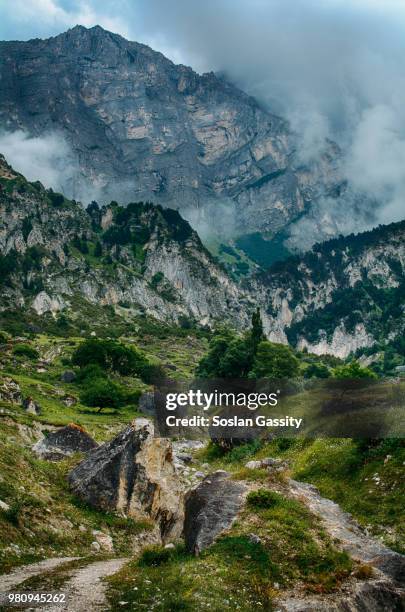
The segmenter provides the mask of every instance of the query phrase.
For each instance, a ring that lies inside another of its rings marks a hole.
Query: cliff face
[[[400,336],[404,331],[405,263],[405,222],[399,222],[354,236],[343,237],[318,245],[301,257],[295,257],[275,265],[270,270],[253,281],[251,289],[257,291],[257,298],[263,309],[267,332],[274,340],[284,342],[288,341],[299,348],[320,354],[330,353],[344,358],[362,348],[369,347],[377,341],[388,341]]]
[[[163,209],[149,204],[133,204],[124,209],[116,205],[86,212],[81,205],[44,189],[40,183],[29,183],[12,169],[0,155],[0,240],[2,295],[1,308],[31,307],[39,314],[69,309],[78,297],[97,305],[112,305],[127,304],[132,308],[140,309],[160,320],[176,322],[183,316],[210,325],[216,320],[227,320],[238,328],[247,326],[252,305],[252,299],[228,277],[203,246],[197,235],[176,211]]]
[[[285,121],[261,108],[257,102],[232,85],[210,73],[200,76],[187,67],[174,64],[162,55],[141,44],[130,42],[97,26],[90,29],[79,26],[51,39],[0,43],[0,123],[8,130],[23,129],[36,136],[56,131],[71,144],[78,170],[66,193],[77,199],[90,188],[104,203],[114,199],[124,202],[148,199],[173,208],[179,208],[186,217],[214,224],[213,218],[224,223],[224,210],[230,209],[236,222],[236,232],[276,231],[301,214],[312,200],[335,193],[341,180],[338,168],[339,152],[336,146],[329,143],[323,156],[312,167],[304,168],[295,163],[294,138]]]
[[[32,309],[39,315],[63,312],[73,315],[88,303],[97,306],[111,306],[120,312],[146,314],[162,321],[177,323],[189,319],[204,325],[227,324],[241,330],[249,328],[251,314],[258,304],[261,310],[266,334],[272,341],[283,342],[320,354],[329,353],[342,357],[380,342],[397,338],[404,332],[405,266],[405,222],[384,226],[368,232],[319,244],[301,257],[293,257],[272,267],[265,273],[237,284],[204,247],[196,233],[177,211],[146,203],[130,203],[126,208],[115,204],[100,208],[94,204],[86,210],[78,203],[46,189],[39,183],[30,183],[12,169],[0,155],[0,260],[1,310]]]

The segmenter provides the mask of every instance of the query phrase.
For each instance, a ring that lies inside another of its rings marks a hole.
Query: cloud
[[[40,180],[47,188],[51,187],[55,190],[69,195],[72,189],[72,185],[76,172],[74,157],[69,146],[61,136],[55,133],[51,133],[42,137],[33,137],[21,130],[11,132],[0,132],[0,151],[14,168],[31,181]]]

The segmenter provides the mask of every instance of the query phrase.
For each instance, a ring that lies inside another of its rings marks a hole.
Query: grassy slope
[[[128,554],[130,550],[128,533],[135,533],[146,526],[84,507],[68,492],[66,475],[72,465],[80,460],[79,456],[56,463],[36,459],[30,448],[36,439],[32,435],[32,427],[63,425],[73,422],[81,425],[99,442],[110,439],[130,421],[139,414],[133,404],[116,411],[105,409],[100,414],[78,403],[69,407],[63,403],[64,395],[79,397],[80,387],[74,383],[63,383],[60,379],[62,371],[72,368],[69,362],[70,355],[81,339],[39,335],[28,342],[40,352],[40,359],[50,359],[50,363],[13,355],[14,341],[2,349],[0,358],[1,378],[10,377],[18,382],[24,397],[31,396],[42,408],[39,416],[28,415],[21,406],[0,401],[0,499],[11,507],[7,512],[0,511],[0,572],[6,571],[11,567],[47,557],[63,555],[89,555],[92,540],[92,529],[98,529],[112,534],[116,554]],[[204,350],[206,341],[180,334],[175,340],[160,329],[161,339],[147,333],[125,339],[142,346],[149,357],[156,362],[175,364],[177,369],[171,373],[181,378],[188,375]],[[149,387],[136,378],[120,377],[120,382],[131,390],[147,390]],[[87,530],[78,530],[82,524]]]

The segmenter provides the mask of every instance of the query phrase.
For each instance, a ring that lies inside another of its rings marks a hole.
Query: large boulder
[[[179,537],[182,531],[184,511],[182,489],[174,468],[171,442],[166,439],[153,437],[153,426],[145,419],[138,419],[113,439],[90,453],[87,458],[75,467],[69,474],[69,483],[75,494],[94,507],[106,511],[117,511],[138,520],[152,519],[158,525],[163,542]]]
[[[97,444],[85,430],[76,424],[72,423],[49,434],[39,441],[33,446],[33,450],[40,458],[55,461],[61,460],[77,452],[86,453],[93,449],[97,448]]]
[[[185,504],[184,536],[186,548],[190,553],[197,555],[213,543],[217,536],[230,527],[244,504],[247,488],[244,484],[230,479],[229,473],[219,470],[209,475],[194,489],[187,494]]]
[[[138,410],[143,413],[149,416],[153,416],[155,413],[155,396],[154,392],[145,392],[140,396],[138,404]]]
[[[29,396],[25,398],[24,399],[22,404],[25,411],[29,414],[35,415],[39,415],[41,411],[41,407],[38,403],[34,401],[32,397]]]

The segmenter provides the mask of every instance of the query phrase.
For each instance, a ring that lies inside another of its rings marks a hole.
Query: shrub
[[[176,548],[168,549],[157,546],[152,546],[145,549],[142,554],[138,562],[139,566],[148,567],[152,566],[153,567],[159,566],[181,557],[185,554],[182,546],[177,546]]]
[[[36,359],[40,356],[39,355],[38,351],[33,347],[27,344],[19,343],[21,344],[16,344],[13,349],[13,354],[17,356],[21,356],[26,357],[30,359]]]
[[[282,498],[279,494],[274,492],[267,489],[258,489],[258,490],[250,492],[247,497],[247,501],[248,505],[254,508],[263,509],[267,509],[273,506],[278,504]]]
[[[125,404],[127,398],[124,389],[118,384],[105,378],[92,379],[86,388],[80,395],[80,401],[86,406],[98,408],[100,413],[103,408],[118,408]]]
[[[271,378],[276,379],[293,378],[298,375],[299,367],[299,362],[289,347],[281,344],[274,343],[264,340],[259,343],[253,366],[251,377],[256,378]]]

